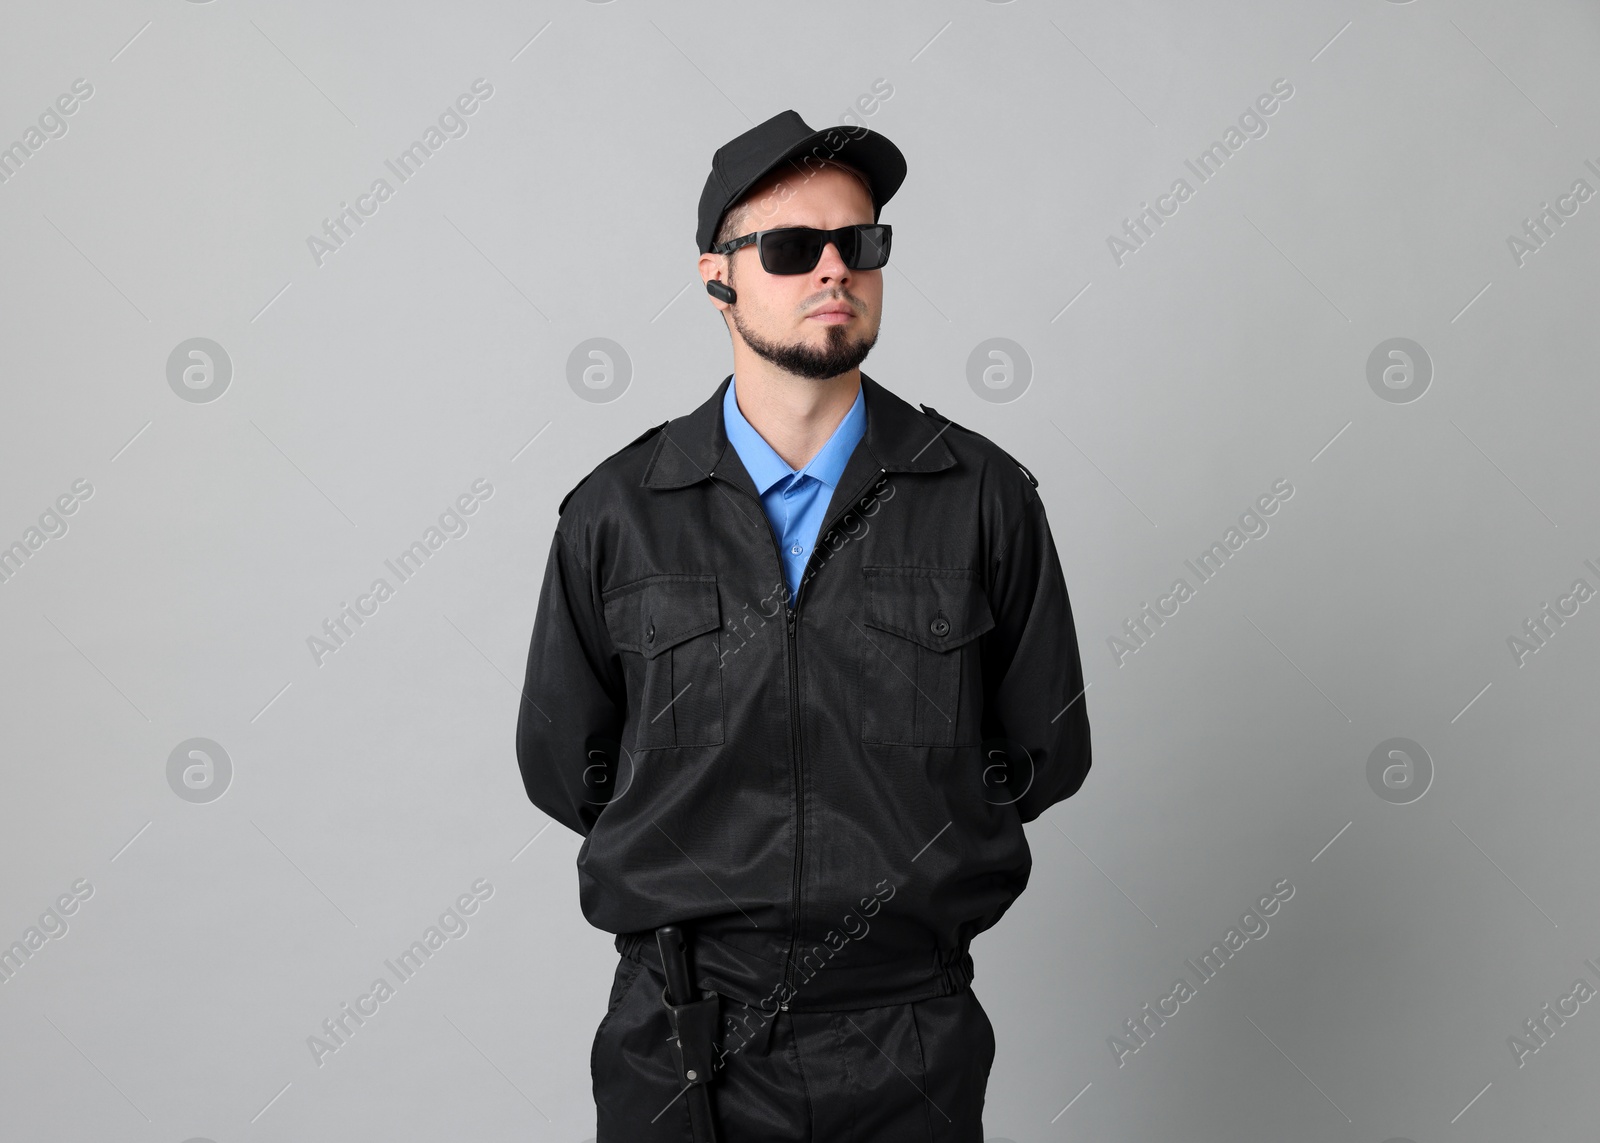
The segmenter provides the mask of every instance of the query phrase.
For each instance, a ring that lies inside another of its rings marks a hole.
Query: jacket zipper
[[[816,554],[814,545],[812,555],[808,560],[792,606],[786,606],[786,650],[790,729],[791,769],[793,775],[796,816],[796,847],[791,884],[791,930],[783,977],[783,986],[786,996],[793,996],[793,961],[797,949],[801,901],[801,878],[803,866],[804,813],[803,804],[803,765],[801,748],[798,688],[797,615],[812,562]],[[786,587],[787,581],[781,548],[766,517],[764,504],[756,497],[756,504],[772,544],[781,584]],[[887,470],[880,469],[832,521],[826,521],[818,533],[819,537],[829,534],[834,524]],[[788,999],[779,1004],[780,1011],[788,1012]],[[715,471],[707,474],[715,479]]]
[[[796,822],[796,847],[791,887],[792,901],[790,942],[784,970],[784,998],[780,1003],[780,1011],[788,1011],[788,999],[793,993],[793,960],[797,947],[801,900],[801,877],[803,866],[804,813],[803,771],[799,727],[797,631],[796,614],[800,593],[796,592],[796,606],[788,609],[786,643],[788,655],[788,672],[790,707],[791,746],[795,787]],[[801,591],[805,585],[802,578]]]

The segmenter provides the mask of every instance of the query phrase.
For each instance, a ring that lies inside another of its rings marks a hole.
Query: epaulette
[[[623,452],[645,441],[666,427],[670,420],[648,429],[626,445],[605,459],[609,460]],[[572,496],[593,474],[593,470],[586,475],[562,498],[558,507],[558,517],[563,513],[568,502]]]
[[[974,431],[953,421],[939,413],[931,407],[921,403],[919,406],[923,412],[936,420],[968,432]],[[1003,449],[999,450],[1019,468],[1034,487],[1038,487],[1038,481],[1027,467]]]

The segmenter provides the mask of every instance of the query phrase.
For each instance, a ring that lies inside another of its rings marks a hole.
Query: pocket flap
[[[661,575],[619,588],[603,596],[604,619],[617,649],[637,652],[649,660],[684,640],[715,630],[720,624],[720,610],[715,575]]]
[[[911,568],[880,566],[863,566],[866,588],[865,623],[937,651],[950,651],[991,629],[995,624],[981,580],[976,572],[964,569]]]

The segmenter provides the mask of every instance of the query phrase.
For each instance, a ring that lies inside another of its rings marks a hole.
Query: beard
[[[842,323],[824,326],[824,343],[819,348],[803,340],[788,344],[780,344],[765,340],[744,325],[736,305],[730,309],[733,322],[741,337],[757,355],[783,370],[813,380],[826,380],[856,369],[865,360],[877,339],[876,331],[869,337],[853,336]]]

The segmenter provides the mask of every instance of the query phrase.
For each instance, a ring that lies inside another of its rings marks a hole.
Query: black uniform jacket
[[[721,409],[728,378],[693,413],[664,422],[604,461],[563,500],[538,603],[515,741],[522,777],[533,804],[585,838],[577,857],[581,908],[591,924],[617,935],[618,951],[660,969],[653,928],[680,922],[690,931],[697,983],[769,1012],[855,1009],[951,994],[972,980],[971,937],[995,924],[1028,883],[1032,860],[1022,825],[1080,789],[1091,763],[1080,655],[1062,569],[1032,475],[985,437],[911,405],[863,373],[867,426],[833,494],[800,590],[789,601],[777,542],[754,486],[726,434]]]

